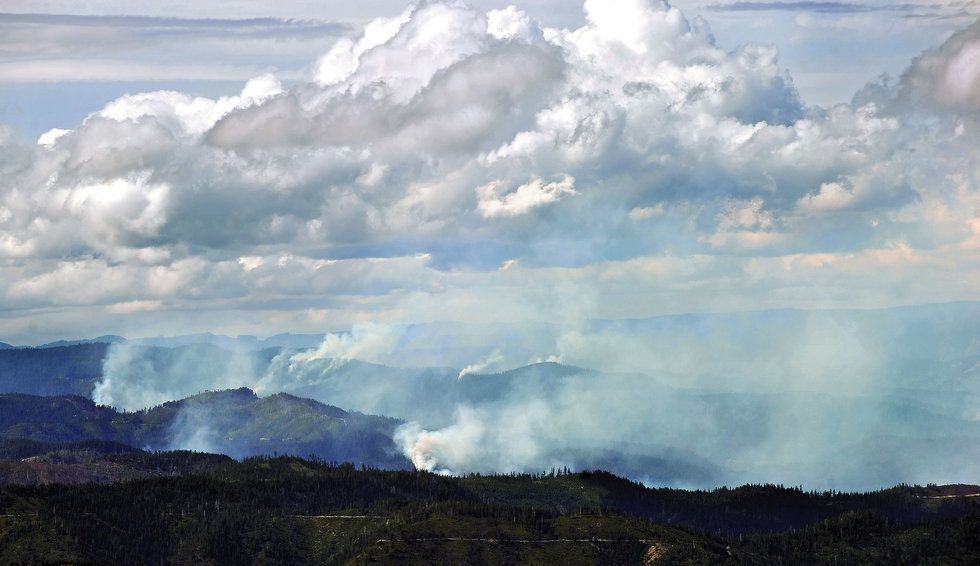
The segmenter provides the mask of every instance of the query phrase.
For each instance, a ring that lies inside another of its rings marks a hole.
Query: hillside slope
[[[0,393],[19,393],[37,395],[72,395],[91,396],[96,382],[102,377],[103,361],[110,345],[104,343],[89,343],[60,347],[38,348],[0,348]]]
[[[264,454],[290,454],[315,457],[328,461],[348,462],[386,468],[409,468],[410,464],[396,449],[392,441],[392,432],[401,422],[393,419],[350,412],[314,401],[283,394],[260,398],[248,388],[230,391],[210,392],[134,413],[120,413],[111,408],[99,406],[86,398],[74,396],[43,397],[11,394],[0,395],[0,439],[58,443],[92,440],[110,441],[152,450],[185,449],[224,454],[238,458]]]

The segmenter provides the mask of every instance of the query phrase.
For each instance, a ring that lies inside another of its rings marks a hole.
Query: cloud
[[[524,214],[532,210],[558,201],[566,196],[575,195],[574,180],[571,176],[565,176],[561,181],[546,183],[540,179],[534,179],[511,192],[500,194],[500,183],[496,181],[477,188],[478,199],[478,207],[482,215],[486,218],[517,216]]]
[[[738,1],[730,3],[717,3],[708,5],[706,9],[716,12],[794,12],[824,14],[832,15],[837,14],[854,14],[884,12],[892,12],[903,13],[903,17],[927,17],[942,13],[947,14],[963,5],[953,2],[944,4],[938,3],[929,4],[901,3],[868,3],[824,1],[768,2]],[[943,8],[947,9],[944,13]]]
[[[375,317],[405,323],[427,315],[421,305],[453,319],[562,312],[566,310],[535,290],[563,284],[572,298],[621,314],[636,302],[611,290],[663,266],[662,278],[641,287],[664,303],[643,302],[646,312],[662,312],[670,298],[697,309],[697,284],[685,279],[712,262],[699,285],[719,290],[719,304],[752,303],[785,283],[778,278],[742,279],[752,257],[762,266],[772,258],[833,257],[828,269],[900,242],[939,264],[971,242],[976,198],[976,124],[970,75],[975,25],[917,59],[897,84],[873,84],[849,104],[820,109],[803,103],[773,46],[718,47],[707,23],[660,1],[585,2],[585,23],[576,29],[547,28],[517,8],[482,12],[454,2],[429,2],[368,24],[357,37],[337,40],[306,68],[307,79],[285,88],[277,76],[258,72],[237,95],[209,99],[173,91],[128,94],[94,111],[72,130],[46,133],[39,144],[18,144],[9,135],[0,148],[0,255],[6,262],[0,300],[25,310],[68,304],[80,309],[146,303],[163,309],[329,311],[339,327]],[[909,298],[971,295],[951,282]],[[866,300],[884,302],[888,296],[862,295],[867,286],[838,272]],[[970,275],[976,258],[963,257],[958,268]],[[785,291],[788,305],[806,295]],[[107,285],[95,285],[102,269]]]
[[[281,85],[276,76],[265,74],[251,79],[246,83],[239,96],[225,97],[215,100],[199,97],[192,97],[176,92],[161,91],[124,96],[109,103],[96,116],[117,122],[137,122],[144,118],[152,118],[166,126],[168,130],[195,137],[199,136],[214,126],[219,119],[234,110],[260,104],[283,93]]]
[[[802,2],[735,2],[728,4],[714,4],[707,6],[709,10],[721,12],[729,11],[736,12],[775,11],[808,12],[835,14],[845,14],[871,11],[896,9],[894,7],[882,6],[871,6],[864,4],[841,2],[800,1]]]
[[[81,67],[77,59],[49,59],[47,60],[15,61],[0,63],[0,79],[6,83],[75,82],[106,82],[124,80],[135,81],[190,80],[238,81],[247,79],[255,75],[258,70],[254,67],[231,66],[223,65],[163,64],[117,61],[103,59],[86,61]]]
[[[0,71],[0,79],[7,83],[142,81],[241,81],[270,69],[276,69],[283,78],[301,78],[303,66],[334,39],[352,31],[346,24],[313,20],[295,20],[268,18],[234,19],[200,19],[164,17],[33,14],[8,14],[0,14],[0,54],[4,55]]]
[[[664,214],[665,210],[663,204],[657,204],[656,206],[644,207],[636,207],[630,210],[629,217],[631,220],[638,221],[647,220]]]
[[[902,94],[911,104],[924,103],[959,112],[974,113],[980,111],[980,20],[971,26],[954,34],[939,48],[928,51],[915,59],[910,67],[901,77]]]
[[[799,207],[804,210],[815,212],[827,212],[845,209],[851,206],[855,201],[855,194],[839,183],[826,183],[820,187],[819,192],[815,195],[810,195],[803,198],[799,201]]]
[[[360,38],[355,42],[348,39],[342,39],[336,42],[329,52],[320,57],[314,65],[314,79],[324,85],[332,85],[343,81],[352,75],[357,69],[360,63],[359,59],[367,51],[390,41],[410,19],[416,9],[411,5],[401,15],[391,18],[377,18],[366,25]]]
[[[313,20],[296,20],[273,18],[190,18],[155,16],[121,15],[88,15],[33,13],[0,13],[0,25],[14,24],[47,25],[57,25],[83,28],[124,27],[165,31],[174,34],[196,30],[226,31],[228,33],[261,33],[278,30],[288,33],[293,28],[305,29],[310,33],[336,32],[347,28],[343,24]]]
[[[42,134],[37,141],[38,145],[47,146],[55,145],[54,144],[61,136],[71,133],[71,130],[56,128],[54,128]]]

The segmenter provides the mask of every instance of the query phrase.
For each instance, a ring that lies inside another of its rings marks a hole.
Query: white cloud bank
[[[50,132],[30,146],[0,134],[0,332],[10,333],[28,317],[43,331],[75,324],[106,324],[158,312],[219,312],[251,330],[270,324],[346,326],[362,320],[553,318],[568,311],[606,317],[720,307],[862,305],[977,298],[980,119],[975,65],[980,27],[973,25],[914,61],[900,80],[868,85],[852,104],[820,109],[803,104],[771,46],[745,45],[729,50],[716,45],[707,23],[660,1],[587,2],[585,25],[577,29],[546,28],[515,7],[484,13],[457,2],[427,2],[368,25],[361,37],[343,39],[310,66],[308,81],[285,90],[272,75],[250,80],[240,95],[214,100],[170,92],[134,93],[109,103],[71,131]]]

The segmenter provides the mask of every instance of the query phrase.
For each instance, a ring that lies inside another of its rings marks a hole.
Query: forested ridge
[[[469,562],[590,563],[629,564],[656,558],[656,563],[751,564],[867,563],[872,564],[974,564],[980,556],[980,504],[975,497],[944,497],[936,493],[965,493],[957,488],[903,486],[865,494],[817,493],[770,484],[706,491],[651,489],[604,472],[553,471],[537,475],[445,477],[424,472],[372,470],[292,457],[256,458],[241,461],[190,453],[152,453],[104,445],[87,447],[114,462],[160,473],[154,476],[107,484],[7,485],[0,492],[0,563],[31,562],[137,564],[465,563]],[[60,446],[54,452],[70,453],[86,446]],[[29,446],[7,448],[30,452]]]
[[[77,395],[89,397],[103,373],[103,363],[110,345],[106,343],[92,343],[42,348],[0,348],[0,393],[20,393],[38,395]]]
[[[238,458],[276,453],[308,456],[395,469],[408,469],[412,465],[396,448],[392,439],[393,431],[402,422],[388,417],[361,414],[286,394],[278,394],[260,398],[251,389],[242,389],[204,393],[137,412],[120,412],[79,396],[55,396],[47,397],[19,394],[0,394],[0,442],[31,441],[49,444],[95,441],[110,442],[154,450],[187,448],[224,454]]]

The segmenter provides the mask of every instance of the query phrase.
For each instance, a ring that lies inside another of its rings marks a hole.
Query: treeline
[[[890,520],[872,512],[862,511],[849,513],[793,532],[742,537],[737,541],[738,549],[747,556],[782,564],[871,564],[894,565],[948,564],[974,565],[980,563],[980,516],[974,514],[962,517],[928,521],[920,524],[905,524]]]
[[[36,522],[59,533],[60,537],[48,538],[40,527],[28,537],[34,552],[44,556],[71,555],[77,560],[121,564],[160,564],[208,558],[217,564],[249,564],[265,560],[286,564],[303,563],[312,558],[304,518],[344,511],[391,517],[412,504],[423,508],[436,502],[463,501],[473,496],[452,479],[429,474],[404,472],[393,473],[286,458],[250,460],[207,475],[147,479],[108,485],[51,485],[31,487],[13,487],[0,491],[0,513]]]
[[[659,523],[681,525],[718,536],[731,537],[749,533],[777,533],[796,529],[853,511],[871,511],[896,523],[905,524],[928,520],[963,516],[980,509],[980,502],[975,498],[925,499],[928,489],[903,485],[867,493],[819,492],[773,484],[724,487],[712,490],[688,490],[669,488],[648,488],[639,483],[602,471],[574,473],[566,469],[539,475],[469,476],[463,480],[490,499],[517,505],[540,505],[543,501],[564,511],[574,512],[600,505],[634,516],[642,517]],[[587,486],[589,490],[581,491],[578,486]]]
[[[971,563],[980,545],[980,506],[975,498],[925,499],[920,488],[903,487],[866,494],[813,493],[774,485],[703,491],[649,489],[603,472],[585,473],[558,472],[536,475],[446,477],[424,472],[384,471],[290,457],[216,461],[191,453],[113,452],[112,446],[103,446],[108,458],[128,458],[145,466],[184,468],[185,476],[148,478],[106,485],[46,485],[0,488],[0,563],[37,562],[139,564],[202,563],[241,564],[266,563],[287,564],[357,562],[403,563],[530,562],[559,563],[638,563],[651,551],[666,563],[851,564]]]

